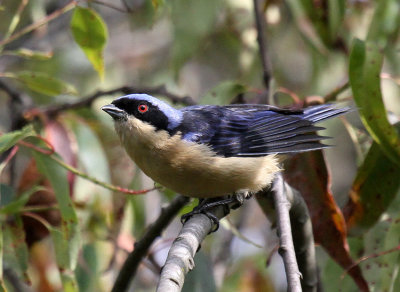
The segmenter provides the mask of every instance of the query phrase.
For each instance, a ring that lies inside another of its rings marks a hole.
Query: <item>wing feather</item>
[[[179,127],[174,131],[181,133],[184,139],[199,143],[206,144],[218,155],[228,157],[234,156],[247,157],[263,156],[278,153],[294,153],[314,150],[329,147],[321,143],[321,140],[329,138],[317,135],[316,131],[324,129],[313,124],[349,112],[350,107],[339,107],[329,104],[310,107],[303,110],[293,110],[281,109],[265,105],[240,105],[218,106],[193,106],[182,109],[184,120],[183,126]]]

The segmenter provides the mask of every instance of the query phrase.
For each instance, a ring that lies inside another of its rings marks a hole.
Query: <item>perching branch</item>
[[[302,292],[300,281],[301,274],[298,268],[294,247],[289,212],[291,205],[286,195],[284,182],[281,175],[277,175],[276,180],[275,180],[271,191],[274,199],[274,204],[276,212],[276,216],[278,232],[280,244],[279,252],[283,259],[285,268],[288,286],[288,291],[293,292]]]
[[[317,267],[315,255],[314,241],[311,222],[307,207],[299,192],[292,188],[286,183],[282,179],[281,175],[278,175],[271,188],[261,192],[256,195],[257,200],[264,212],[272,222],[277,221],[278,232],[280,240],[280,253],[283,257],[288,283],[288,291],[317,291],[318,280]],[[288,243],[284,240],[292,241],[286,236],[290,228],[292,231],[293,241]],[[290,217],[290,223],[286,217],[288,213]],[[302,277],[300,289],[300,274]],[[282,214],[284,215],[282,221]]]
[[[254,0],[253,2],[257,33],[257,40],[259,48],[259,52],[263,70],[263,80],[266,90],[268,96],[269,94],[271,74],[270,69],[270,63],[267,52],[266,45],[265,28],[266,24],[263,15],[264,15],[262,11],[261,6],[260,0]],[[270,101],[267,102],[270,103]]]
[[[125,94],[138,93],[144,93],[152,95],[161,95],[168,99],[175,104],[180,103],[186,105],[193,105],[197,103],[189,96],[179,96],[168,91],[164,85],[154,87],[146,87],[124,86],[109,90],[105,91],[100,90],[90,95],[79,100],[80,101],[51,105],[46,107],[38,110],[37,109],[31,110],[28,114],[30,117],[38,115],[43,114],[50,116],[54,116],[64,111],[72,109],[76,109],[85,107],[89,107],[96,99],[103,96],[116,94],[119,93]]]
[[[155,239],[160,235],[164,228],[168,226],[171,221],[176,215],[182,207],[188,204],[189,198],[182,196],[178,196],[173,199],[169,205],[161,210],[161,213],[154,223],[149,226],[146,232],[140,240],[135,243],[133,251],[128,256],[120,271],[112,289],[112,292],[120,292],[127,291],[130,283],[133,278],[140,263],[147,254],[150,247]]]
[[[182,290],[185,277],[188,272],[194,268],[194,257],[201,243],[213,228],[213,223],[205,214],[196,214],[189,219],[183,226],[179,234],[173,243],[168,254],[165,264],[162,270],[159,282],[157,288],[156,292],[162,292],[166,291],[171,292],[178,292]],[[220,219],[226,216],[224,207],[220,205],[209,209],[209,213],[210,213]]]

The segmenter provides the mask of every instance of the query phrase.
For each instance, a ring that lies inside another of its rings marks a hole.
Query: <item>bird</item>
[[[211,105],[198,105],[176,108],[161,100],[149,95],[141,93],[128,95],[117,98],[101,108],[113,118],[116,131],[128,155],[146,175],[161,185],[185,196],[203,199],[215,198],[240,193],[255,193],[269,186],[277,173],[281,171],[281,162],[288,155],[330,147],[321,142],[329,137],[320,136],[316,132],[325,128],[314,125],[324,120],[344,114],[349,111],[350,107],[340,107],[334,104],[323,104],[300,109],[286,109],[268,105],[253,104]]]

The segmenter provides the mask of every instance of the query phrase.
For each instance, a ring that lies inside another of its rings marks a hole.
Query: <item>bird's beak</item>
[[[114,120],[125,119],[126,117],[125,111],[119,108],[112,104],[109,104],[102,107],[100,108],[104,111],[110,115]]]

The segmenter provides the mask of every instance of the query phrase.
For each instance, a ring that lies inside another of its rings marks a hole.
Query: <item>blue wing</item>
[[[343,114],[349,111],[349,107],[338,108],[329,104],[310,107],[303,110],[287,110],[265,105],[194,106],[183,108],[183,123],[175,129],[173,133],[180,132],[185,140],[208,145],[217,155],[226,157],[239,156],[245,157],[263,156],[276,153],[294,153],[308,151],[328,147],[319,141],[328,137],[318,136],[315,132],[324,128],[313,125],[320,121]]]

